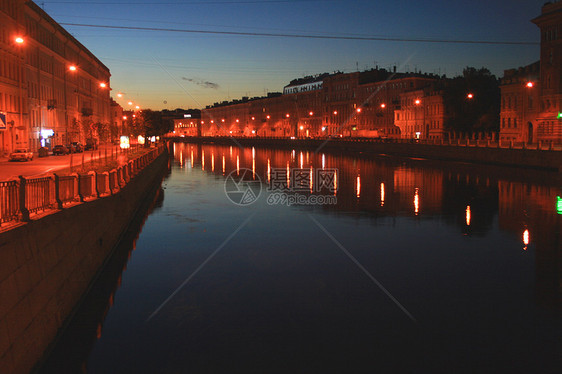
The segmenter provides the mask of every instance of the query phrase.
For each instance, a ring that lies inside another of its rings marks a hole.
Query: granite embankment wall
[[[548,145],[542,145],[542,149],[533,149],[513,148],[503,143],[501,148],[496,145],[491,145],[487,142],[471,140],[467,146],[466,141],[462,141],[460,145],[450,145],[417,143],[406,141],[388,141],[333,139],[335,140],[311,139],[294,139],[254,138],[233,138],[200,137],[198,138],[174,138],[173,141],[209,143],[235,146],[239,144],[245,147],[300,148],[304,149],[348,153],[352,152],[359,153],[382,154],[405,157],[424,158],[438,160],[509,166],[562,171],[562,152],[559,147],[550,150]]]
[[[86,292],[138,210],[149,197],[153,196],[167,170],[168,154],[164,152],[136,176],[116,194],[67,208],[26,223],[0,234],[0,373],[28,373],[42,357]]]

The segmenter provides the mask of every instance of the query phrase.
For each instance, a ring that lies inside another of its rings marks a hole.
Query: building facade
[[[400,130],[402,139],[414,139],[437,140],[448,138],[448,134],[444,128],[444,124],[447,117],[447,113],[442,92],[433,90],[431,85],[426,89],[422,89],[406,92],[400,95],[400,108],[394,111],[394,123]]]
[[[0,128],[0,146],[3,154],[8,153],[16,147],[27,147],[35,151],[42,146],[50,147],[57,144],[65,144],[76,141],[85,143],[89,139],[97,139],[99,135],[97,129],[111,125],[111,117],[109,88],[110,72],[93,54],[33,2],[21,0],[4,0],[0,9],[3,39],[1,44],[2,52],[2,83],[0,83],[0,110],[6,118],[5,130]]]
[[[202,110],[201,132],[203,136],[257,136],[280,137],[325,137],[332,136],[401,138],[401,132],[394,122],[394,111],[401,109],[402,101],[401,94],[430,86],[438,78],[422,74],[392,72],[379,68],[363,72],[324,74],[314,77],[308,77],[296,80],[284,88],[283,93],[274,93],[262,98],[246,98],[231,102],[217,103]]]
[[[540,61],[530,65],[516,69],[506,70],[501,81],[500,134],[500,141],[507,142],[520,142],[533,143],[535,138],[535,131],[538,124],[537,120],[539,112],[540,88]]]
[[[540,61],[518,69],[506,70],[501,82],[501,92],[502,98],[500,118],[500,140],[524,143],[543,143],[562,144],[562,1],[552,1],[544,5],[540,16],[532,20],[540,29]]]

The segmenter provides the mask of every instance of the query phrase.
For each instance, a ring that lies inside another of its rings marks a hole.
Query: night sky
[[[510,42],[515,44],[497,44],[435,43],[404,41],[321,39],[302,37],[276,37],[148,30],[113,29],[62,25],[111,69],[112,96],[124,91],[126,97],[116,100],[126,107],[126,100],[132,100],[142,107],[155,109],[200,108],[216,102],[279,91],[294,78],[334,71],[350,72],[378,67],[389,68],[396,65],[398,71],[418,71],[456,76],[467,66],[489,68],[496,76],[502,76],[504,70],[529,64],[539,59],[539,29],[529,21],[539,15],[545,0],[492,0],[488,1],[402,0],[384,1],[360,0],[259,0],[130,1],[46,1],[37,3],[59,23],[66,23],[111,26],[259,34],[288,34],[302,36],[369,37],[374,38]]]

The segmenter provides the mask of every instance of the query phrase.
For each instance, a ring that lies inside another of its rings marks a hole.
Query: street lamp
[[[17,44],[22,44],[24,43],[24,39],[20,36],[19,36],[14,39]]]
[[[469,99],[469,100],[474,98],[474,95],[472,93],[468,93],[467,95],[467,99]]]
[[[67,70],[65,70],[64,75],[64,94],[65,116],[65,133],[66,131],[65,138],[66,142],[70,142],[68,129],[69,127],[68,107],[67,90]],[[74,65],[69,65],[68,67],[68,71],[72,72],[76,72],[78,68]]]

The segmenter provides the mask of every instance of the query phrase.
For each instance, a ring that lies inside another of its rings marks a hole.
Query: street
[[[6,158],[0,158],[0,181],[5,181],[16,178],[20,176],[30,177],[55,172],[59,170],[68,168],[72,165],[74,167],[80,166],[82,162],[86,163],[91,161],[93,156],[93,160],[104,159],[106,155],[110,157],[120,150],[118,147],[110,145],[102,145],[97,151],[85,151],[82,153],[77,153],[61,156],[54,156],[51,154],[47,157],[39,158],[35,151],[33,161],[19,162],[11,162]]]

